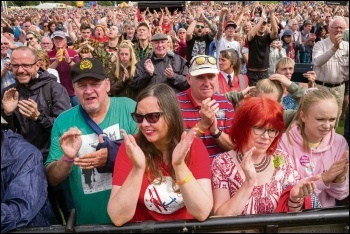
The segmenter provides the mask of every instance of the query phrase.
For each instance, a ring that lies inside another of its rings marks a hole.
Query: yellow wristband
[[[194,126],[197,127],[199,132],[202,134],[204,134],[206,132],[202,130],[198,125],[198,123]]]
[[[193,176],[191,172],[183,181],[177,181],[175,182],[179,185],[182,185],[186,183],[191,180],[191,179]]]

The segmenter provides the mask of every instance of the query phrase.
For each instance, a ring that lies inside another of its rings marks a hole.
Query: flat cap
[[[168,40],[168,36],[166,34],[160,33],[156,33],[151,39],[151,41],[167,40]]]

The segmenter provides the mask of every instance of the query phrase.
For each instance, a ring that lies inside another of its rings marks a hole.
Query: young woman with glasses
[[[167,84],[157,84],[149,86],[140,93],[138,97],[135,112],[131,114],[133,119],[138,123],[139,132],[136,136],[128,135],[121,129],[124,141],[119,150],[115,164],[113,178],[113,186],[107,210],[111,219],[116,226],[120,226],[130,221],[140,221],[153,220],[160,221],[167,220],[190,219],[205,220],[209,215],[213,205],[210,177],[210,164],[208,152],[200,139],[195,136],[197,129],[195,128],[188,132],[185,132],[180,108],[174,91]]]
[[[42,48],[40,43],[41,39],[41,35],[40,37],[39,33],[31,31],[28,31],[26,34],[26,44],[27,46],[36,50],[41,50]]]
[[[250,97],[243,100],[235,112],[235,118],[233,119],[230,138],[234,145],[232,150],[221,154],[215,157],[211,166],[212,174],[212,181],[214,204],[213,211],[215,215],[241,215],[271,213],[276,211],[277,207],[281,211],[297,211],[301,210],[304,204],[304,198],[312,193],[315,186],[313,181],[318,179],[318,177],[313,177],[304,181],[298,182],[299,177],[288,154],[283,151],[277,149],[277,144],[284,130],[283,113],[283,107],[277,102],[267,98]],[[281,194],[286,194],[282,198]]]

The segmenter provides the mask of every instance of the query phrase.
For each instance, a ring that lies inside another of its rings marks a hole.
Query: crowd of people
[[[24,227],[47,226],[66,223],[72,209],[77,211],[76,225],[93,224],[113,224],[119,226],[129,222],[152,220],[160,221],[186,219],[205,220],[212,215],[218,216],[260,214],[276,212],[295,212],[308,209],[348,204],[349,186],[349,11],[347,7],[326,5],[321,2],[294,2],[263,5],[256,1],[246,5],[235,4],[227,6],[213,2],[203,6],[189,6],[171,11],[167,8],[140,10],[137,6],[76,8],[61,10],[20,10],[1,15],[1,188],[1,233]],[[309,64],[312,68],[301,73],[302,81],[294,81],[296,65]],[[345,119],[344,133],[336,133],[340,118]]]

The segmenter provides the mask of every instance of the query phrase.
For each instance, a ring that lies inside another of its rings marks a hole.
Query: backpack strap
[[[52,102],[52,81],[49,82],[43,86],[43,93],[45,101],[48,107],[50,112],[51,112]]]

